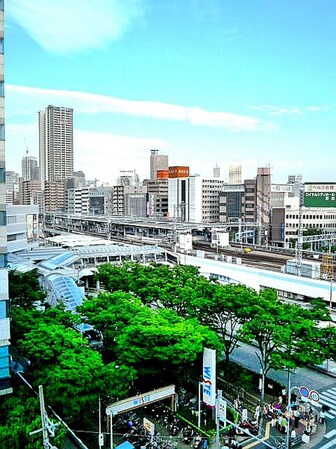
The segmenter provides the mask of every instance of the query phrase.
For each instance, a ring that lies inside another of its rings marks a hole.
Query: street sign
[[[307,387],[303,386],[301,386],[299,390],[300,394],[303,398],[309,398],[310,392],[310,391]]]
[[[143,420],[143,426],[146,432],[147,432],[151,435],[154,435],[155,433],[155,424],[151,422],[151,421],[144,417]]]
[[[314,390],[311,390],[310,393],[309,397],[312,401],[317,402],[319,402],[320,398],[320,396],[318,392]]]
[[[114,403],[110,405],[106,409],[106,414],[111,415],[116,415],[120,413],[144,406],[152,403],[175,395],[175,385],[172,385],[165,387],[145,393]]]
[[[309,399],[313,401],[314,402],[319,402],[320,398],[320,397],[319,393],[315,390],[310,390],[305,386],[301,386],[299,390],[301,397],[305,399]]]

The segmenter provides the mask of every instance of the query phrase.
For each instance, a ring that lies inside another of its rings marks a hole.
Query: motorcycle
[[[254,420],[247,419],[243,421],[242,421],[239,426],[243,431],[251,433],[253,435],[257,435],[259,431],[259,428],[258,421]]]
[[[183,430],[182,437],[182,442],[188,445],[190,444],[193,438],[194,434],[194,433],[193,429],[189,426]]]
[[[194,440],[192,447],[195,449],[201,449],[202,445],[202,437],[198,435],[197,435]]]

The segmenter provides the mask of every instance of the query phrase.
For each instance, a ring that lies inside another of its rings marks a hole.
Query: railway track
[[[237,263],[237,259],[241,261],[241,263],[247,266],[280,272],[282,271],[282,267],[286,264],[286,261],[292,259],[292,257],[288,255],[275,254],[263,252],[256,251],[252,251],[248,253],[244,253],[244,251],[239,248],[227,248],[221,249],[214,248],[209,245],[202,243],[197,242],[193,245],[195,249],[203,250],[208,253],[210,257],[217,257],[221,258],[222,256],[227,257],[227,256],[232,257],[232,261]]]

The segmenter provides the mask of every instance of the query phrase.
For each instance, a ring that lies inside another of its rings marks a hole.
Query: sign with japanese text
[[[175,395],[175,385],[171,385],[166,387],[165,387],[132,397],[112,404],[106,408],[106,414],[112,414],[113,416],[123,412],[135,409],[143,406]]]
[[[304,183],[304,207],[319,207],[330,208],[336,207],[336,183]]]

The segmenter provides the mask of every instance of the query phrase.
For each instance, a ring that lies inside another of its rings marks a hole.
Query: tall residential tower
[[[45,211],[56,211],[64,208],[64,180],[73,176],[73,109],[65,107],[60,107],[49,105],[44,110],[39,112],[39,157],[41,188],[44,192],[45,200]]]

